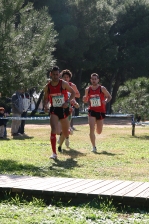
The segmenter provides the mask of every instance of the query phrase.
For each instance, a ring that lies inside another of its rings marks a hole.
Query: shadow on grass
[[[6,138],[0,139],[0,141],[9,141],[11,139],[7,137]]]
[[[66,169],[73,169],[75,167],[81,167],[77,164],[77,160],[75,160],[72,158],[68,158],[64,161],[58,160],[59,159],[55,160],[55,163],[53,163],[52,168],[53,169],[54,167],[58,167],[61,168],[59,167]]]
[[[54,162],[50,167],[48,162],[47,166],[36,166],[32,164],[22,164],[14,160],[0,160],[0,170],[1,174],[7,174],[12,175],[12,178],[15,175],[35,176],[42,177],[49,177],[53,176],[62,177],[70,177],[72,176],[67,173],[66,174],[66,169],[72,169],[77,166],[77,161],[76,161],[71,158],[70,158],[65,161],[54,160]]]
[[[144,135],[138,136],[140,135],[136,136],[138,135],[132,136],[133,135],[128,136],[122,136],[118,138],[124,139],[128,140],[126,139],[132,139],[135,138],[133,139],[145,140],[149,140],[149,135]]]
[[[84,156],[88,155],[86,153],[82,153],[78,151],[71,148],[69,148],[70,150],[69,151],[64,149],[63,150],[63,154],[71,156],[71,158],[75,158],[83,156]],[[109,156],[113,156],[118,155],[114,153],[110,153],[106,151],[101,151],[103,152],[95,152],[95,154],[97,154],[101,155],[101,154]]]
[[[54,162],[50,168],[53,170],[58,167],[59,168],[61,168],[57,170],[61,171],[59,170],[63,169],[65,170],[72,169],[75,167],[80,167],[77,163],[77,159],[74,159],[81,156],[85,156],[86,154],[80,152],[71,148],[70,148],[67,150],[63,149],[63,155],[67,155],[71,157],[69,158],[67,158],[67,159],[63,161],[58,159],[56,160],[54,160]],[[64,174],[63,176],[65,176]],[[65,172],[64,173],[65,175]]]
[[[29,136],[25,135],[27,136],[13,136],[13,139],[18,140],[31,139],[35,138],[33,136]]]
[[[70,148],[67,150],[63,149],[63,154],[66,155],[70,156],[72,158],[76,158],[82,156],[86,156],[86,154],[84,153],[82,153],[72,148]]]
[[[36,172],[38,171],[40,167],[35,166],[31,164],[23,164],[16,162],[18,161],[12,160],[0,160],[0,169],[1,173],[6,172],[19,172],[23,173],[23,171],[28,172],[33,171],[31,172]]]
[[[113,156],[118,155],[114,153],[110,153],[106,151],[101,151],[103,152],[96,152],[96,154],[101,154],[109,156]]]
[[[140,140],[149,140],[149,135],[144,135],[142,136],[133,136],[131,137],[136,138]]]

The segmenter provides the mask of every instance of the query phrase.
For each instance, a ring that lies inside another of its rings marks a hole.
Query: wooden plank
[[[85,188],[86,184],[93,182],[94,181],[92,181],[88,179],[80,181],[78,181],[80,182],[76,181],[77,182],[70,185],[65,186],[65,188],[62,188],[61,190],[61,188],[55,191],[57,191],[61,192],[61,191],[65,192],[69,192],[76,193],[76,190],[78,187]]]
[[[133,183],[132,181],[122,181],[121,183],[117,185],[110,189],[108,189],[102,193],[101,194],[107,195],[111,196],[112,195],[118,191],[122,190],[123,189]]]
[[[29,187],[33,185],[37,185],[43,181],[43,179],[41,178],[30,178],[32,179],[24,180],[22,181],[21,179],[19,182],[19,180],[13,184],[13,187],[20,187],[25,186],[29,186]]]
[[[53,190],[51,190],[54,186],[54,188],[61,185],[62,184],[67,184],[71,181],[75,179],[73,178],[58,178],[53,181],[51,182],[46,181],[45,183],[40,183],[40,184],[36,186],[36,190],[40,190],[44,191],[48,189],[50,189],[51,192]],[[32,188],[33,190],[33,187]]]
[[[0,187],[7,188],[5,187],[14,188],[25,188],[23,187],[27,188],[26,187],[30,188],[30,184],[31,186],[33,182],[34,184],[35,185],[41,181],[38,179],[37,180],[33,179],[32,180],[28,180],[23,182],[22,181],[18,182],[14,181],[16,182],[10,182],[4,183],[4,185]]]
[[[11,184],[12,183],[21,182],[25,181],[25,182],[37,179],[39,179],[39,177],[33,177],[21,176],[17,176],[13,175],[11,176],[0,176],[0,183],[2,186],[2,183],[7,183],[5,184],[10,183]]]
[[[17,188],[27,189],[34,190],[43,190],[48,188],[46,187],[51,187],[49,188],[59,186],[63,183],[68,184],[68,182],[72,181],[74,179],[72,178],[73,179],[65,178],[59,178],[55,179],[51,179],[48,183],[47,185],[47,181],[45,182],[44,183],[42,179],[42,183],[40,179],[38,182],[32,182],[28,183],[24,184],[26,183],[21,184],[20,182],[20,184],[15,186]]]
[[[105,186],[115,181],[112,180],[100,180],[102,181],[97,184],[88,188],[80,190],[79,193],[86,194],[91,194],[91,192],[95,190],[100,188],[101,187]]]
[[[84,181],[83,185],[82,185],[77,186],[77,189],[75,185],[75,187],[73,186],[72,186],[68,189],[67,190],[68,193],[73,192],[75,192],[75,194],[79,193],[78,194],[84,190],[87,190],[91,187],[95,186],[100,183],[104,181],[102,180],[91,180],[87,183],[88,182],[85,183]]]
[[[33,195],[37,193],[42,193],[43,196],[46,197],[46,195],[55,195],[56,197],[67,198],[77,198],[78,202],[88,198],[89,200],[98,195],[107,196],[116,200],[120,200],[120,202],[125,203],[129,205],[133,203],[137,205],[140,203],[148,203],[149,195],[149,182],[135,182],[131,181],[109,180],[82,179],[71,178],[43,177],[19,176],[15,175],[0,175],[0,190],[6,189],[15,192],[21,193],[23,190],[30,194],[31,193]]]
[[[102,194],[106,195],[103,193],[108,190],[113,188],[114,187],[115,187],[120,184],[124,182],[122,181],[121,181],[117,180],[119,181],[114,181],[105,186],[99,188],[89,193],[91,194],[102,195],[100,194],[104,195]]]
[[[1,174],[0,179],[0,184],[4,183],[15,182],[19,180],[29,180],[30,178],[31,177],[21,176],[23,177],[19,176],[20,177],[12,176],[3,176],[5,175],[2,176]]]
[[[149,197],[149,188],[147,188],[147,189],[137,195],[136,198],[144,198],[148,199]]]
[[[149,183],[143,183],[143,184],[134,189],[126,194],[125,193],[125,197],[135,197],[146,190],[147,189],[149,189]]]
[[[114,192],[112,196],[121,196],[122,197],[126,195],[126,194],[144,183],[141,182],[131,182],[133,183],[124,188],[120,190],[115,193]]]
[[[62,193],[62,191],[65,192],[65,188],[68,186],[70,186],[79,182],[79,183],[83,181],[83,179],[73,179],[73,180],[67,183],[63,183],[57,186],[54,186],[49,188],[49,187],[44,190],[48,190],[53,191],[55,192],[59,190],[59,188]]]
[[[52,177],[49,178],[45,180],[44,178],[32,179],[28,180],[30,181],[22,181],[17,183],[19,184],[16,183],[17,186],[21,186],[24,185],[27,186],[25,185],[32,186],[40,184],[45,183],[48,181],[53,181],[51,182],[56,181],[59,179],[55,179]]]

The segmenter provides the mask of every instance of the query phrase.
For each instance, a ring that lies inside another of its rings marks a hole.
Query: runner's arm
[[[88,92],[89,88],[88,86],[85,90],[85,95],[83,97],[83,101],[84,103],[88,103]]]
[[[47,112],[48,108],[48,102],[49,104],[48,99],[48,85],[46,85],[43,90],[44,91],[43,104],[45,112]]]
[[[75,98],[75,92],[72,87],[67,83],[69,82],[63,81],[63,88],[64,88],[69,92],[71,93],[69,100],[70,101]]]
[[[111,102],[110,101],[112,98],[111,94],[109,93],[107,89],[103,86],[102,85],[101,89],[105,96],[105,103]]]
[[[68,84],[69,83],[63,80],[62,87],[67,90],[67,91],[71,93],[70,98],[69,96],[69,100],[68,100],[63,104],[63,108],[64,108],[68,107],[71,100],[75,98],[75,92],[72,87]]]
[[[72,87],[75,92],[75,98],[80,98],[80,94],[78,90],[76,85],[73,83],[71,87]]]

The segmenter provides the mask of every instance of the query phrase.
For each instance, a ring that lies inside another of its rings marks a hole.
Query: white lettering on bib
[[[92,95],[90,99],[91,107],[96,107],[101,106],[101,102],[100,97],[96,95]]]
[[[53,107],[61,107],[64,103],[65,102],[64,99],[64,95],[58,95],[56,96],[52,96],[52,99]]]

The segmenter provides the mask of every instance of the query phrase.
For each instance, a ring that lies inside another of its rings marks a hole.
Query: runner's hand
[[[65,102],[62,106],[64,108],[68,108],[69,106],[69,102]]]
[[[88,97],[87,96],[83,96],[83,102],[86,103],[88,102]]]

